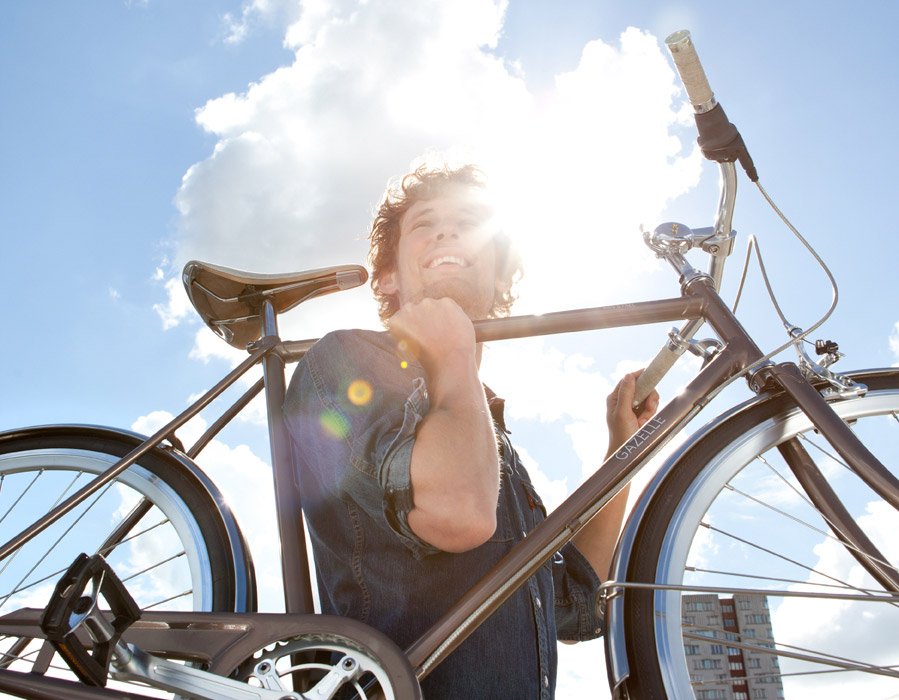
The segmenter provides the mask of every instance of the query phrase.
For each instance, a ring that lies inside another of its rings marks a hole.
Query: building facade
[[[774,648],[774,638],[767,598],[761,595],[739,594],[729,598],[719,598],[715,594],[685,595],[682,600],[682,617],[685,654],[696,700],[779,700],[785,698],[777,656],[767,651]]]

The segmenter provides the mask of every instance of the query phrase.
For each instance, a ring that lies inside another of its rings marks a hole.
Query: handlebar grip
[[[696,52],[688,30],[680,30],[667,37],[665,41],[686,90],[689,101],[699,111],[706,111],[714,106],[714,96]]]
[[[682,354],[672,350],[666,345],[660,351],[638,378],[636,382],[634,402],[637,406],[645,400]]]

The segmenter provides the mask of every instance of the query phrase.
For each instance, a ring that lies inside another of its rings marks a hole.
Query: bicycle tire
[[[177,458],[160,447],[148,453],[105,488],[74,509],[53,526],[0,561],[0,614],[23,607],[44,607],[58,578],[80,552],[94,553],[135,504],[147,497],[151,507],[117,544],[103,554],[142,608],[231,612],[236,606],[254,609],[255,593],[252,582],[237,582],[238,575],[253,578],[238,564],[242,546],[234,547],[236,524],[225,521],[214,492]],[[75,426],[55,426],[8,433],[0,442],[0,527],[8,537],[23,529],[43,513],[132,450],[142,438],[107,429]],[[4,657],[16,646],[16,638],[4,637],[0,626],[0,659],[4,666],[23,671],[36,656],[36,647],[15,650],[16,659]],[[250,591],[251,601],[238,602],[242,591]]]
[[[899,525],[899,516],[829,454],[813,446],[825,442],[787,396],[781,394],[729,418],[689,448],[680,457],[646,507],[631,550],[627,580],[633,582],[720,588],[714,595],[683,599],[681,591],[628,589],[624,595],[625,646],[630,673],[626,681],[627,698],[655,698],[816,697],[886,697],[899,692],[899,648],[879,631],[899,623],[899,607],[895,603],[850,601],[832,596],[880,589],[830,536],[822,517],[786,485],[793,480],[775,445],[801,435],[855,520],[874,530],[868,533],[895,568],[899,553],[889,541]],[[890,470],[899,471],[899,372],[890,370],[855,377],[869,388],[864,397],[832,401],[833,407]],[[720,597],[718,593],[743,589],[771,590],[762,597]],[[775,591],[813,591],[830,595],[826,598],[776,596]],[[793,658],[793,654],[827,654],[813,663]],[[868,665],[864,670],[845,668],[850,665]]]

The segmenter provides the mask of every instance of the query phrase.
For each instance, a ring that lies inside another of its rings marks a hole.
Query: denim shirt
[[[322,612],[352,617],[383,631],[405,650],[545,516],[544,507],[507,436],[502,417],[502,400],[487,392],[497,431],[501,470],[496,533],[487,543],[463,553],[444,553],[416,536],[407,523],[412,504],[410,466],[416,428],[429,408],[424,371],[414,360],[403,363],[393,340],[386,333],[354,330],[331,333],[315,344],[295,370],[284,404],[314,553]],[[550,699],[554,695],[557,659],[556,640],[579,641],[594,638],[603,630],[594,605],[600,580],[583,556],[570,543],[546,564],[422,682],[425,699]]]

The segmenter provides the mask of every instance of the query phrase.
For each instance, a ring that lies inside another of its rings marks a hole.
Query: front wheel
[[[775,447],[797,437],[856,521],[887,561],[881,564],[895,572],[899,556],[899,514],[856,477],[788,397],[782,396],[762,403],[727,420],[685,452],[647,508],[635,539],[627,581],[696,587],[697,591],[627,589],[624,600],[629,698],[774,699],[893,697],[899,695],[899,600],[885,593],[835,536],[804,493]],[[865,397],[834,401],[832,406],[888,470],[899,472],[899,372],[887,371],[857,378],[869,387]]]
[[[26,607],[43,608],[48,602],[57,581],[80,552],[102,554],[142,609],[167,610],[229,611],[246,608],[246,601],[236,602],[251,585],[237,580],[249,576],[235,548],[236,525],[225,521],[215,499],[201,479],[176,458],[158,447],[48,529],[0,561],[0,614]],[[4,543],[104,471],[141,442],[139,437],[104,429],[77,427],[55,427],[24,430],[0,436],[0,530]],[[0,667],[28,671],[38,657],[39,643],[4,635],[0,618]]]

